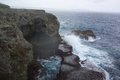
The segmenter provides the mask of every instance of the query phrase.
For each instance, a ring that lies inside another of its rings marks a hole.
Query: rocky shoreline
[[[72,51],[72,46],[69,45],[65,42],[61,42],[63,43],[59,44],[58,53],[58,55],[62,57],[61,69],[59,74],[57,80],[105,80],[105,75],[103,73],[92,70],[90,70],[86,67],[82,67],[82,64],[84,64],[84,61],[81,61],[79,57],[78,56],[73,54]]]
[[[68,45],[67,42],[62,41],[59,34],[59,27],[60,25],[57,19],[57,17],[53,15],[54,14],[47,13],[43,10],[33,10],[19,9],[3,8],[4,7],[0,8],[0,65],[0,80],[105,80],[105,76],[103,73],[96,71],[87,69],[86,67],[82,67],[82,64],[84,64],[84,61],[81,61],[80,58],[72,53],[73,49],[72,46]],[[88,40],[88,36],[93,36],[95,39],[95,35],[92,32],[88,30],[88,35],[87,32],[82,32],[82,34],[86,34],[81,36]],[[74,34],[79,35],[79,30],[77,33],[77,30]]]

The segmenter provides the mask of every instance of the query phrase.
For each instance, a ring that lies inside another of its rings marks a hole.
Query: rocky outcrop
[[[80,36],[80,38],[88,40],[90,36],[91,37],[95,39],[96,37],[93,31],[89,30],[82,31],[80,30],[74,30],[71,32],[78,36]]]
[[[41,66],[36,63],[32,63],[30,62],[34,59],[40,58],[38,59],[48,58],[54,55],[57,49],[60,38],[58,31],[59,27],[59,22],[58,22],[56,17],[53,15],[49,13],[47,13],[43,10],[33,10],[15,9],[0,9],[0,65],[0,80],[27,80],[27,76],[31,77],[33,76],[29,76],[32,74],[38,70],[37,68],[41,68]],[[27,71],[31,73],[31,74],[27,74]],[[31,68],[31,72],[30,69],[27,68]],[[35,76],[37,75],[32,75]]]
[[[41,75],[39,76],[44,76],[40,74],[44,73],[44,68],[38,61],[34,60],[35,61],[32,61],[29,63],[27,72],[28,74],[28,79],[26,80],[38,80],[38,76]]]
[[[0,80],[26,80],[27,78],[27,66],[31,61],[33,58],[32,45],[25,40],[22,34],[22,33],[16,25],[8,25],[10,24],[2,25],[0,23]]]
[[[28,40],[33,45],[34,53],[35,56],[39,54],[39,57],[46,58],[51,56],[51,55],[52,54],[53,56],[54,54],[56,49],[59,41],[60,41],[60,37],[58,32],[59,26],[59,22],[58,22],[56,17],[53,15],[49,13],[47,13],[43,10],[19,10],[13,9],[10,9],[6,10],[0,10],[0,24],[6,24],[10,23],[10,25],[15,24],[16,24],[23,33],[23,35],[27,41]],[[43,52],[46,56],[42,55]],[[51,53],[51,54],[48,54],[50,53]],[[48,46],[49,45],[51,46]]]
[[[72,53],[72,46],[69,45],[64,42],[60,44],[59,44],[60,40],[61,40],[58,32],[59,27],[59,23],[54,15],[47,13],[43,10],[33,10],[15,9],[11,9],[7,8],[9,9],[0,9],[0,80],[55,80],[53,79],[60,80],[104,80],[104,76],[101,72],[93,71],[81,66],[80,62],[80,58]],[[86,31],[74,31],[74,34],[79,35],[87,40],[89,36],[96,38],[93,32],[88,30]],[[57,73],[58,75],[56,79],[56,77]],[[59,47],[58,48],[58,43],[59,45]],[[55,56],[53,57],[50,56]]]
[[[75,56],[72,52],[72,49],[70,45],[69,45],[64,42],[62,42],[59,46],[58,51],[58,55],[61,56],[62,60],[60,73],[58,74],[58,78],[55,80],[105,80],[105,76],[104,73],[97,71],[88,69],[87,67],[83,67],[82,64],[84,64],[84,61],[80,61],[80,59],[76,54]]]
[[[89,70],[85,68],[82,68],[78,70],[75,70],[71,72],[67,75],[65,80],[105,80],[105,78],[103,74],[99,72],[91,70]]]
[[[0,3],[0,8],[7,9],[11,8],[10,7],[10,6]]]

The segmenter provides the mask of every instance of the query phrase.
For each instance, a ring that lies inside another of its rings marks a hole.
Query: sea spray
[[[110,58],[107,52],[94,48],[86,45],[84,45],[83,40],[79,38],[79,37],[72,34],[70,35],[64,35],[63,40],[65,40],[67,43],[73,47],[73,53],[79,56],[81,60],[85,60],[89,61],[90,65],[89,63],[89,67],[87,63],[86,62],[86,66],[84,65],[82,66],[89,68],[91,67],[91,69],[96,71],[96,70],[101,72],[105,72],[104,73],[106,77],[106,80],[109,80],[109,73],[108,75],[107,71],[104,70],[101,66],[109,67],[113,67],[114,65],[112,63],[112,58]]]
[[[87,41],[90,42],[95,42],[96,40],[100,40],[101,38],[97,36],[95,37],[97,38],[90,37],[89,36]]]

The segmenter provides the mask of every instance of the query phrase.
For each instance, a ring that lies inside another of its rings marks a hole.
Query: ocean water
[[[81,60],[86,60],[94,66],[86,65],[90,68],[94,68],[95,65],[98,69],[103,70],[106,76],[106,80],[120,80],[120,14],[101,13],[97,13],[81,12],[55,12],[55,16],[56,14],[60,22],[60,31],[59,29],[60,34],[65,41],[69,43],[68,44],[72,45],[73,49],[73,53],[79,56]],[[91,38],[88,41],[80,39],[80,38],[74,35],[70,34],[72,30],[77,30],[75,29],[86,30],[92,30],[95,34],[97,37],[97,39],[95,40]]]

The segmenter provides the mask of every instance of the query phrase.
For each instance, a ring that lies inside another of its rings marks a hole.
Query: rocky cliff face
[[[18,27],[14,25],[10,25],[6,24],[8,25],[0,25],[0,80],[15,80],[15,79],[19,80],[23,79],[21,80],[26,80],[27,78],[27,64],[29,64],[29,63],[32,59],[33,58],[32,55],[32,48],[31,44],[26,41],[23,37],[22,33],[18,28]]]
[[[10,8],[10,6],[0,3],[0,8],[2,8],[6,9]]]
[[[40,58],[49,58],[49,57],[54,55],[56,51],[60,38],[58,32],[59,26],[59,22],[58,22],[56,17],[53,15],[49,13],[47,13],[43,10],[26,10],[20,9],[22,10],[14,9],[0,9],[0,80],[27,80],[27,73],[28,65],[33,59]]]

